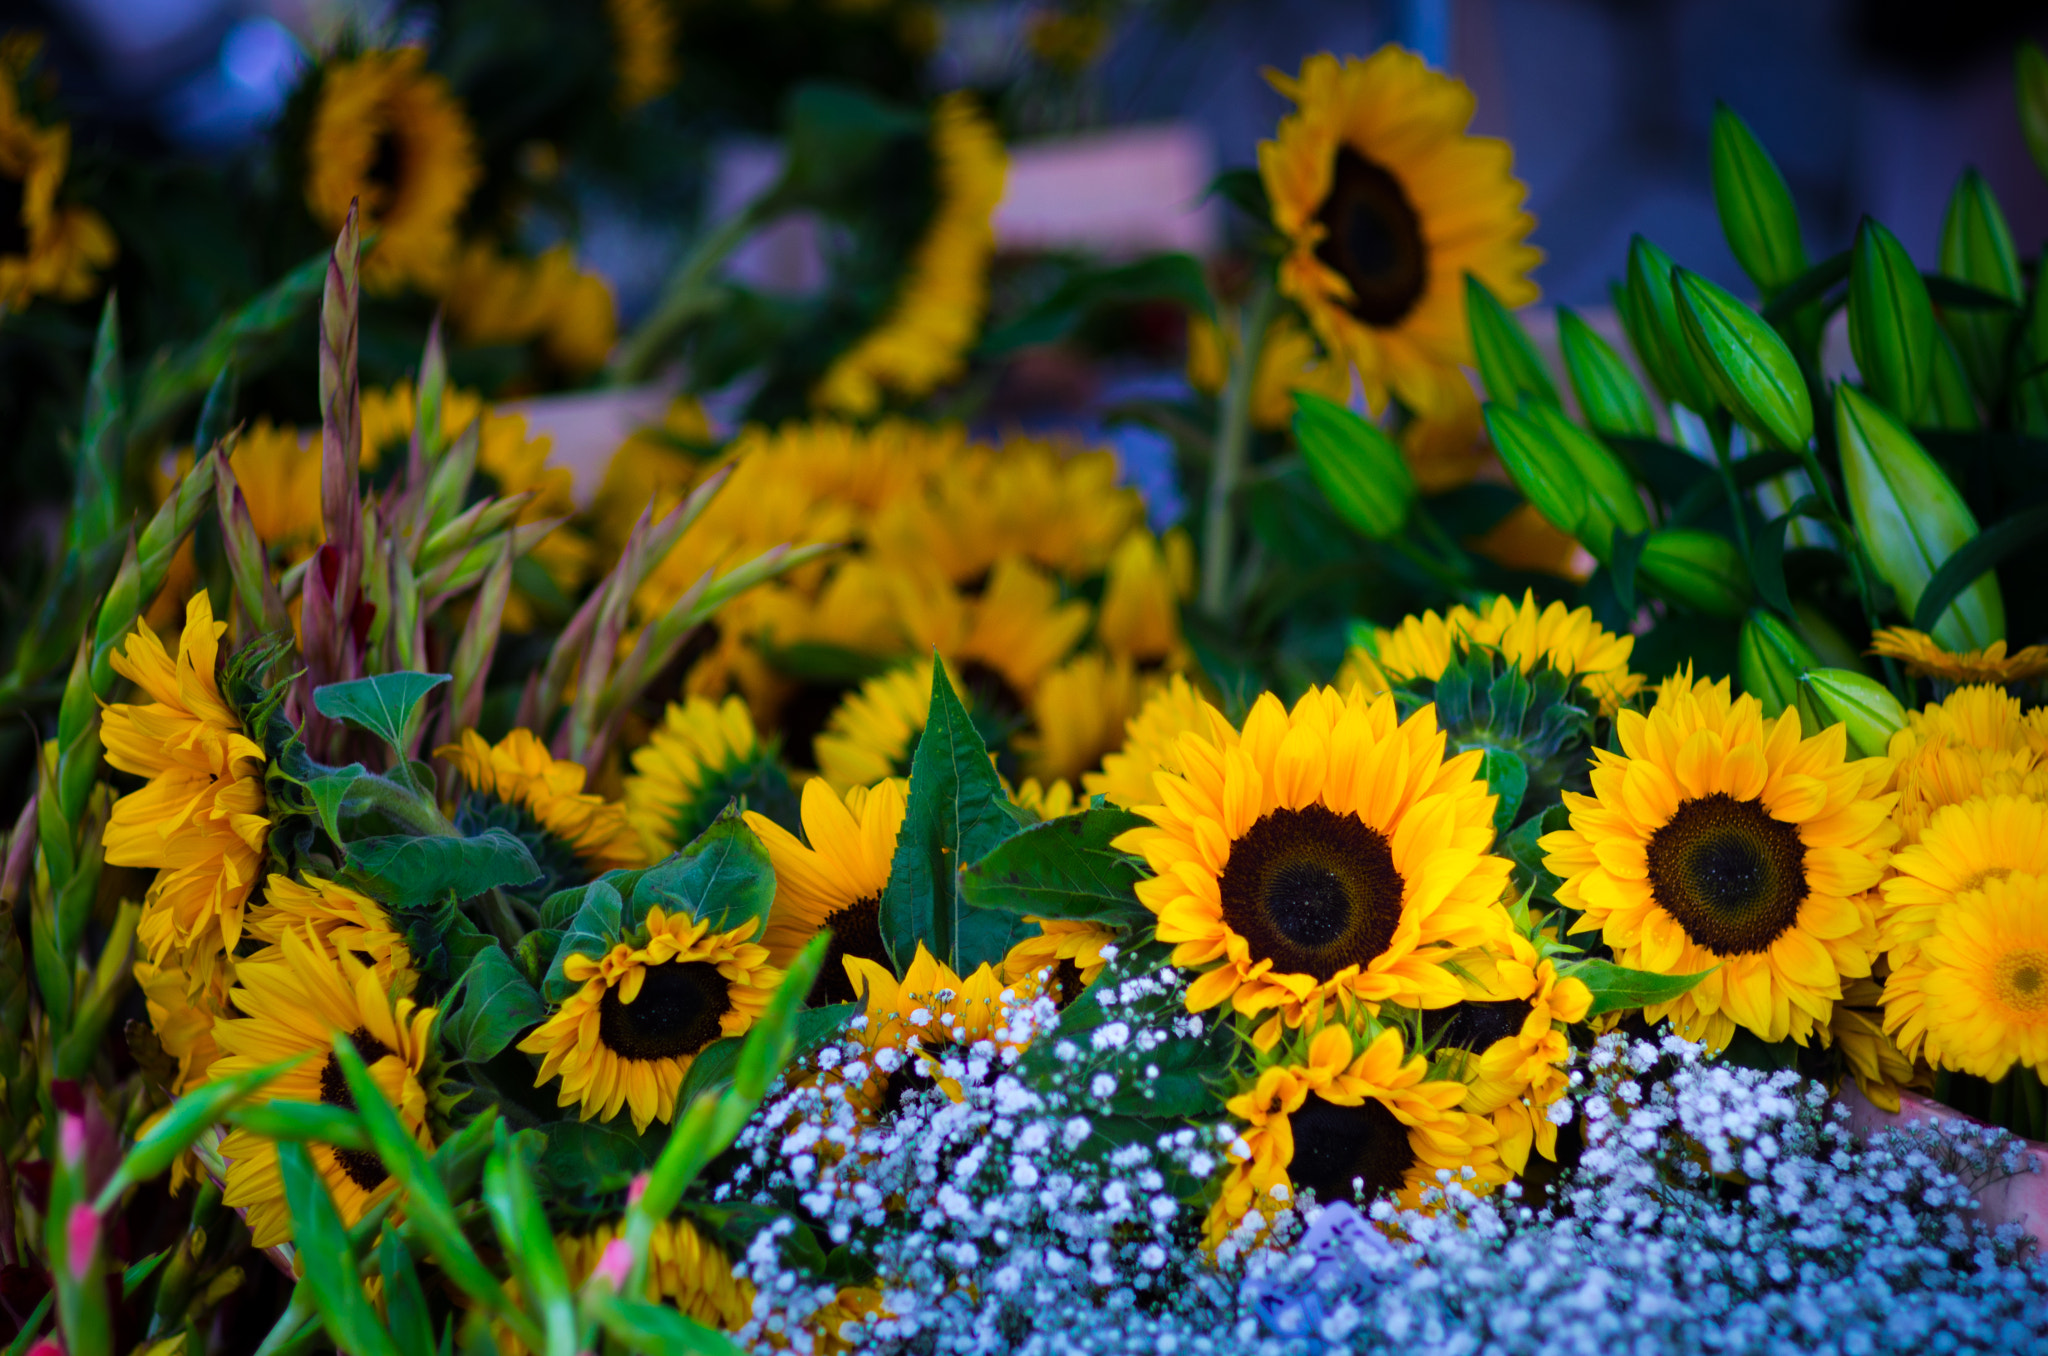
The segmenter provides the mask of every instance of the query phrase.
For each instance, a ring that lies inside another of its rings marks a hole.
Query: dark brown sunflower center
[[[1407,1129],[1382,1102],[1369,1097],[1359,1106],[1340,1106],[1310,1092],[1305,1104],[1290,1117],[1295,1147],[1288,1174],[1296,1190],[1313,1189],[1321,1203],[1353,1198],[1363,1202],[1400,1191],[1416,1160]]]
[[[1483,1002],[1462,1002],[1447,1008],[1423,1011],[1420,1024],[1424,1042],[1438,1047],[1482,1053],[1498,1040],[1517,1036],[1532,1011],[1531,1005],[1521,999]]]
[[[887,1120],[899,1112],[909,1094],[937,1086],[930,1067],[922,1057],[905,1051],[904,1058],[897,1068],[887,1075],[877,1113],[879,1120]],[[952,1043],[921,1043],[922,1050],[934,1060],[942,1060]]]
[[[1021,721],[1027,706],[1025,698],[1004,674],[991,665],[979,659],[970,659],[959,666],[960,682],[970,696],[970,708],[990,718],[1005,722]]]
[[[830,718],[848,696],[858,689],[852,684],[814,680],[804,682],[785,701],[779,714],[784,750],[792,766],[814,769],[817,765],[816,738],[826,730]]]
[[[388,1172],[376,1154],[366,1150],[337,1148],[332,1151],[336,1162],[348,1178],[364,1191],[375,1191],[388,1177]],[[358,1110],[355,1098],[335,1057],[330,1053],[322,1067],[320,1078],[320,1100],[325,1104],[351,1111]],[[364,1027],[359,1027],[350,1033],[350,1038],[364,1064],[371,1067],[394,1052]]]
[[[1052,981],[1053,993],[1059,1007],[1063,1009],[1077,999],[1086,989],[1087,985],[1079,965],[1072,957],[1059,959],[1053,971]]]
[[[25,192],[25,180],[0,171],[0,255],[25,257],[29,253],[30,243],[26,225],[23,219]]]
[[[694,1055],[721,1035],[721,1019],[732,1007],[728,984],[715,965],[704,961],[658,963],[644,969],[641,989],[632,1002],[622,1001],[618,987],[608,988],[599,1003],[599,1042],[620,1058],[649,1061]]]
[[[380,203],[387,208],[394,202],[401,190],[406,159],[401,139],[397,136],[387,133],[378,137],[372,160],[366,174],[367,184],[379,191]]]
[[[1317,258],[1344,277],[1354,294],[1347,307],[1362,323],[1379,328],[1394,327],[1410,312],[1425,292],[1428,280],[1428,253],[1419,217],[1399,180],[1384,168],[1346,146],[1339,149],[1334,166],[1330,191],[1316,215],[1326,234],[1316,248]]]
[[[1648,873],[1654,899],[1678,922],[1692,941],[1715,955],[1724,957],[1761,952],[1794,924],[1807,891],[1803,868],[1805,849],[1795,825],[1771,818],[1759,800],[1738,801],[1720,792],[1683,802],[1673,818],[1653,834],[1647,848]]]
[[[887,965],[888,959],[879,930],[879,895],[865,897],[827,915],[823,925],[832,932],[828,951],[810,996],[812,1004],[833,1004],[855,1002],[859,997],[843,963],[844,958],[850,956]]]
[[[1339,815],[1318,804],[1298,810],[1279,809],[1261,818],[1234,844],[1220,883],[1224,921],[1249,943],[1253,960],[1270,959],[1277,972],[1312,974],[1320,983],[1350,966],[1364,966],[1387,949],[1398,925],[1405,882],[1396,868],[1386,838],[1351,814]]]

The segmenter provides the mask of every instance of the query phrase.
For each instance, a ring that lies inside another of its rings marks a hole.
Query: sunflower
[[[1124,744],[1103,758],[1101,771],[1082,774],[1082,790],[1087,796],[1103,795],[1113,804],[1126,809],[1156,801],[1160,797],[1153,775],[1162,769],[1176,774],[1182,771],[1178,740],[1183,733],[1199,733],[1218,745],[1236,735],[1222,715],[1202,697],[1185,676],[1175,674],[1145,700],[1139,711],[1126,722]]]
[[[1431,706],[1398,723],[1393,699],[1317,688],[1288,710],[1269,692],[1257,701],[1240,736],[1217,743],[1192,732],[1179,737],[1180,770],[1155,775],[1161,802],[1136,807],[1155,826],[1128,831],[1113,846],[1143,857],[1154,874],[1137,885],[1138,900],[1158,916],[1157,938],[1175,944],[1173,964],[1202,970],[1186,992],[1188,1010],[1202,1012],[1228,1000],[1239,1014],[1261,1021],[1252,1038],[1259,1049],[1271,1049],[1285,1027],[1301,1027],[1348,997],[1375,1011],[1382,1002],[1423,1009],[1447,1006],[1465,996],[1451,957],[1496,939],[1509,924],[1500,902],[1510,863],[1489,853],[1495,800],[1478,774],[1480,754],[1474,750],[1447,759]]]
[[[863,1081],[851,1089],[853,1105],[880,1120],[899,1110],[904,1097],[927,1079],[955,1103],[965,1100],[965,1088],[943,1068],[943,1056],[988,1042],[999,1052],[1021,1049],[1020,1034],[1012,1028],[1012,1010],[1021,995],[1004,985],[993,968],[985,963],[964,978],[939,961],[921,944],[900,981],[885,965],[851,955],[842,961],[865,1019],[852,1030],[870,1055],[849,1068]],[[873,1056],[880,1051],[902,1052],[908,1059],[881,1059]]]
[[[621,110],[630,112],[667,92],[677,83],[676,44],[676,21],[665,0],[604,0],[616,47],[616,103]]]
[[[2005,640],[1996,641],[1985,649],[1956,653],[1944,650],[1926,634],[1906,627],[1892,627],[1879,630],[1873,637],[1871,653],[1900,660],[1911,674],[1957,685],[2002,684],[2030,681],[2048,674],[2048,646],[2028,646],[2008,655]]]
[[[571,374],[588,373],[603,365],[616,339],[616,308],[611,288],[602,276],[579,270],[567,244],[554,246],[533,259],[502,255],[490,244],[478,241],[463,247],[451,268],[444,298],[450,322],[465,342],[474,345],[518,344],[538,339],[548,357]]]
[[[1485,1118],[1459,1110],[1467,1089],[1456,1079],[1432,1077],[1427,1059],[1407,1053],[1400,1030],[1367,1022],[1355,1033],[1345,1025],[1326,1025],[1309,1037],[1296,1037],[1278,1059],[1261,1069],[1253,1086],[1227,1102],[1227,1111],[1245,1125],[1220,1194],[1207,1219],[1205,1237],[1212,1251],[1237,1232],[1247,1216],[1291,1208],[1300,1189],[1311,1189],[1319,1202],[1388,1200],[1405,1209],[1424,1208],[1424,1195],[1438,1184],[1437,1172],[1473,1170],[1462,1184],[1479,1195],[1506,1178],[1494,1149],[1495,1130]]]
[[[1885,1030],[1909,1057],[1923,1057],[1937,1067],[1957,1070],[1994,1081],[2004,1078],[2016,1063],[2039,1073],[2048,1068],[2048,876],[2018,874],[1987,879],[1980,888],[1963,893],[1938,916],[1909,959],[1895,967],[1884,988]]]
[[[1280,122],[1276,140],[1260,143],[1257,157],[1276,226],[1289,244],[1278,278],[1281,292],[1300,306],[1327,349],[1356,365],[1372,408],[1384,406],[1389,389],[1410,409],[1426,415],[1442,408],[1466,380],[1459,365],[1472,361],[1464,304],[1465,274],[1476,276],[1510,307],[1534,301],[1538,290],[1526,276],[1543,255],[1524,241],[1535,222],[1521,207],[1526,188],[1511,173],[1512,151],[1505,141],[1467,136],[1475,99],[1463,83],[1431,71],[1418,55],[1389,45],[1363,61],[1322,54],[1307,58],[1297,79],[1269,72],[1268,79],[1299,108]]]
[[[1045,782],[1079,777],[1119,747],[1124,728],[1140,707],[1144,686],[1127,659],[1113,659],[1093,650],[1077,656],[1042,678],[1029,703],[1030,728],[1013,740],[1027,773]]]
[[[1620,965],[1659,974],[1704,976],[1682,997],[1644,1009],[1651,1022],[1669,1016],[1681,1034],[1720,1050],[1740,1026],[1773,1043],[1789,1036],[1802,1045],[1827,1022],[1845,980],[1868,976],[1878,948],[1874,895],[1894,832],[1887,819],[1896,797],[1879,792],[1888,768],[1883,758],[1845,762],[1846,734],[1840,724],[1804,739],[1796,708],[1766,719],[1752,694],[1731,699],[1729,685],[1681,673],[1663,685],[1649,714],[1624,710],[1615,721],[1622,754],[1596,748],[1591,795],[1564,794],[1572,827],[1542,837],[1548,868],[1564,880],[1556,899],[1583,914],[1573,931],[1599,930]]]
[[[748,940],[759,928],[754,921],[721,933],[710,933],[710,922],[657,906],[649,911],[638,946],[620,939],[601,957],[573,953],[564,960],[563,975],[583,987],[517,1046],[522,1052],[543,1056],[534,1087],[559,1077],[558,1107],[578,1106],[580,1118],[609,1121],[628,1108],[638,1134],[654,1119],[670,1123],[683,1080],[698,1053],[718,1038],[745,1034],[764,1011],[783,973],[769,963],[766,949]]]
[[[1998,686],[1963,687],[1921,710],[1907,712],[1907,726],[1893,735],[1887,750],[1893,773],[1885,789],[1900,796],[1892,818],[1907,845],[1917,842],[1935,811],[1981,796],[2004,794],[2048,798],[2048,710],[2023,711],[2020,701]]]
[[[716,704],[699,696],[667,707],[663,723],[632,756],[633,774],[625,778],[625,813],[640,835],[650,859],[657,859],[694,840],[734,799],[743,797],[783,818],[794,800],[786,777],[775,759],[773,746],[764,746],[758,738],[746,704],[736,696]]]
[[[1884,1030],[1883,985],[1873,978],[1846,981],[1830,1022],[1830,1037],[1850,1076],[1867,1099],[1882,1110],[1897,1113],[1901,1105],[1901,1092],[1919,1078],[1914,1060],[1908,1057]]]
[[[997,562],[979,598],[959,592],[935,575],[900,577],[899,601],[903,623],[917,646],[935,648],[957,672],[960,683],[993,721],[1018,721],[1027,714],[1042,680],[1075,648],[1090,626],[1091,610],[1083,599],[1062,599],[1057,581],[1016,556]]]
[[[55,200],[66,171],[70,143],[68,126],[40,127],[22,112],[14,72],[0,69],[0,308],[14,309],[27,305],[35,296],[47,294],[68,301],[82,300],[98,288],[95,272],[111,264],[117,252],[116,238],[98,214],[80,206],[60,206]]]
[[[1251,403],[1251,419],[1255,428],[1272,431],[1289,428],[1295,411],[1294,392],[1308,391],[1339,403],[1349,402],[1353,380],[1347,362],[1325,358],[1313,337],[1290,314],[1280,314],[1268,325],[1260,350]],[[1186,377],[1193,389],[1212,396],[1222,395],[1228,380],[1229,368],[1241,344],[1240,326],[1235,316],[1227,317],[1227,331],[1200,313],[1189,317]]]
[[[1954,908],[1962,895],[1981,888],[1987,881],[2015,874],[2048,876],[2048,803],[2017,795],[1991,795],[1935,809],[1916,841],[1896,851],[1889,860],[1891,872],[1883,883],[1879,919],[1881,948],[1890,953],[1894,967],[1909,958],[1919,939],[1931,933],[1942,915]]]
[[[1113,955],[1120,935],[1114,930],[1088,920],[1048,919],[1027,916],[1024,921],[1039,927],[1039,934],[1015,943],[1005,955],[1000,973],[1004,984],[1015,986],[1030,984],[1045,988],[1063,1009],[1095,981]]]
[[[283,961],[285,936],[310,937],[328,951],[347,950],[370,965],[380,984],[400,994],[409,993],[413,976],[410,953],[403,933],[379,902],[335,881],[309,876],[303,884],[273,873],[265,884],[263,905],[250,911],[244,922],[248,936],[268,944],[249,959],[255,962]]]
[[[554,759],[533,732],[515,728],[494,747],[473,730],[463,732],[459,743],[441,746],[434,752],[457,770],[476,798],[522,812],[522,829],[538,830],[543,854],[558,860],[565,852],[596,871],[641,866],[646,859],[640,838],[621,805],[582,791],[588,772],[577,762]],[[566,880],[571,873],[563,864],[551,874]],[[540,861],[545,872],[552,868],[549,860]]]
[[[808,844],[756,811],[746,811],[746,822],[762,840],[775,871],[776,893],[763,937],[771,961],[786,965],[823,927],[833,934],[812,998],[823,1003],[852,1002],[857,995],[842,960],[853,958],[886,964],[888,959],[880,931],[879,910],[907,805],[907,783],[886,779],[871,787],[854,786],[836,795],[822,779],[805,784],[801,799],[802,825]]]
[[[936,202],[931,224],[911,255],[901,288],[882,322],[832,363],[811,396],[820,408],[857,417],[873,416],[889,393],[915,400],[959,375],[987,305],[987,269],[994,250],[993,214],[1002,197],[1007,161],[998,131],[966,92],[943,95],[931,116]]]
[[[1507,569],[1547,574],[1576,583],[1586,582],[1597,567],[1597,562],[1574,538],[1555,527],[1533,506],[1523,502],[1499,520],[1489,531],[1467,542],[1475,553]]]
[[[207,980],[219,958],[232,954],[241,937],[244,910],[257,879],[269,832],[263,778],[264,749],[244,733],[241,720],[218,688],[219,640],[227,625],[214,620],[205,590],[189,599],[175,661],[145,623],[112,656],[113,667],[152,700],[145,704],[111,704],[104,711],[101,735],[111,767],[149,779],[146,785],[115,802],[104,838],[108,864],[157,869],[136,933],[151,961],[162,963],[173,951],[184,951],[195,982]]]
[[[143,995],[151,1026],[165,1054],[177,1062],[177,1075],[169,1090],[175,1097],[206,1081],[221,1051],[214,1037],[214,1026],[228,1010],[228,994],[231,987],[230,967],[216,969],[211,979],[197,986],[175,958],[167,958],[161,965],[139,960],[134,967],[134,978]]]
[[[433,1149],[426,1116],[436,1080],[432,1074],[434,1010],[388,992],[373,970],[345,949],[330,952],[313,934],[288,930],[281,934],[281,960],[238,962],[232,1002],[242,1017],[216,1023],[213,1034],[223,1054],[211,1072],[220,1081],[295,1055],[310,1056],[254,1094],[256,1099],[321,1103],[355,1110],[355,1101],[330,1050],[336,1032],[349,1034],[376,1084],[422,1149]],[[257,1248],[290,1240],[292,1229],[274,1143],[249,1130],[229,1130],[220,1151],[228,1163],[224,1202],[243,1209]],[[397,1186],[375,1153],[313,1144],[311,1154],[345,1224],[352,1224]]]
[[[1019,807],[1030,812],[1041,822],[1074,813],[1081,808],[1072,783],[1064,779],[1042,784],[1037,778],[1026,778],[1011,791],[1011,801]]]
[[[1502,594],[1480,610],[1457,604],[1440,617],[1433,611],[1406,618],[1392,630],[1374,629],[1376,654],[1355,646],[1348,655],[1337,685],[1347,688],[1352,681],[1363,683],[1369,693],[1416,679],[1434,681],[1443,675],[1458,644],[1495,650],[1526,673],[1542,665],[1573,678],[1609,714],[1640,691],[1645,680],[1627,668],[1635,637],[1611,633],[1594,621],[1589,607],[1568,610],[1558,601],[1539,608],[1531,590],[1518,605]]]
[[[1179,603],[1191,594],[1194,580],[1192,549],[1185,532],[1175,531],[1163,541],[1141,526],[1128,532],[1109,562],[1096,623],[1096,637],[1111,654],[1139,665],[1162,665],[1174,668],[1187,668],[1189,659],[1180,626]]]
[[[456,247],[456,221],[481,175],[469,119],[441,76],[424,71],[425,51],[408,46],[394,51],[374,51],[329,66],[324,74],[307,146],[307,205],[315,220],[330,231],[341,229],[352,202],[360,200],[361,230],[377,240],[362,262],[363,280],[372,290],[388,292],[410,284],[433,294],[445,283]]]
[[[1479,399],[1468,384],[1446,383],[1443,402],[1438,408],[1410,419],[1401,429],[1398,443],[1418,489],[1425,495],[1439,494],[1470,483],[1494,458],[1487,440]]]
[[[841,791],[893,777],[908,777],[914,747],[928,719],[932,679],[932,661],[927,660],[868,679],[833,710],[813,745],[820,775],[829,785]]]
[[[645,1296],[648,1302],[670,1306],[698,1322],[723,1331],[736,1331],[751,1316],[754,1291],[750,1282],[734,1275],[732,1262],[723,1249],[688,1219],[680,1217],[656,1222],[649,1244]],[[557,1239],[571,1286],[580,1286],[595,1270],[607,1247],[623,1235],[622,1222],[606,1222],[589,1233]]]

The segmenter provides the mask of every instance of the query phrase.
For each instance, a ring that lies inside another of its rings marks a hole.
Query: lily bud
[[[1500,404],[1489,402],[1483,411],[1489,434],[1504,466],[1525,498],[1555,527],[1575,537],[1588,511],[1588,493],[1574,463],[1532,418]]]
[[[1654,532],[1644,543],[1638,565],[1639,573],[1660,596],[1709,614],[1731,618],[1742,616],[1749,606],[1751,590],[1746,567],[1736,546],[1720,534],[1698,529],[1675,528]]]
[[[1928,397],[1934,366],[1935,319],[1926,285],[1905,249],[1891,232],[1867,216],[1859,227],[1852,255],[1848,303],[1848,331],[1854,355],[1869,391],[1902,419],[1915,420]]]
[[[1630,334],[1649,375],[1664,397],[1703,414],[1714,408],[1714,396],[1684,336],[1672,283],[1673,261],[1660,249],[1639,234],[1631,240],[1624,314],[1631,326]]]
[[[1820,667],[1819,659],[1802,638],[1776,616],[1760,609],[1753,610],[1743,625],[1738,648],[1738,672],[1743,690],[1758,697],[1766,716],[1778,716],[1788,707],[1798,706],[1807,724],[1811,725],[1818,711],[1806,698],[1807,693],[1800,680],[1806,671]]]
[[[1711,130],[1712,181],[1716,206],[1731,249],[1746,273],[1767,297],[1801,277],[1807,267],[1796,208],[1781,171],[1744,121],[1724,104],[1717,104]]]
[[[1941,273],[2021,304],[2026,292],[2011,231],[1994,193],[1975,169],[1966,169],[1950,199],[1944,221],[1939,257]],[[1956,309],[1942,316],[1943,326],[1954,339],[1963,364],[1977,393],[1989,403],[2000,398],[2005,379],[2008,348],[2015,315],[1998,311]]]
[[[1613,533],[1618,529],[1634,534],[1648,530],[1649,518],[1634,481],[1625,466],[1600,440],[1576,426],[1558,409],[1548,406],[1532,406],[1530,411],[1537,425],[1567,457],[1585,485],[1587,508],[1577,535],[1593,555],[1604,561],[1611,554]]]
[[[1487,394],[1492,400],[1514,407],[1525,401],[1559,405],[1559,394],[1530,337],[1513,315],[1482,281],[1467,273],[1465,282],[1467,313],[1476,360]]]
[[[1847,669],[1811,669],[1805,676],[1804,683],[1814,695],[1825,719],[1844,724],[1849,744],[1860,756],[1873,757],[1885,755],[1891,736],[1906,726],[1905,709],[1884,685],[1865,675]]]
[[[1795,357],[1775,329],[1731,293],[1680,267],[1673,272],[1673,286],[1685,342],[1715,397],[1743,426],[1770,445],[1792,452],[1804,448],[1812,435],[1813,411],[1804,376]]]
[[[1655,438],[1657,431],[1650,401],[1637,380],[1615,350],[1576,313],[1562,306],[1558,311],[1560,346],[1570,383],[1589,425],[1604,434]]]
[[[1378,427],[1346,407],[1307,391],[1297,391],[1293,430],[1312,477],[1338,514],[1365,537],[1383,541],[1396,535],[1405,523],[1416,495],[1415,482],[1398,448]]]

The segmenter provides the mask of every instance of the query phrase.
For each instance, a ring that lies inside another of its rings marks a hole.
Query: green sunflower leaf
[[[1019,830],[1020,822],[990,760],[986,746],[939,664],[935,664],[932,696],[927,723],[913,754],[909,802],[878,913],[882,939],[898,974],[910,965],[920,944],[958,972],[1001,959],[1017,920],[1006,914],[974,910],[957,889],[960,864],[979,860]]]
[[[450,675],[403,671],[318,687],[313,693],[315,708],[331,719],[342,720],[375,734],[403,758],[416,730],[420,705],[428,694],[441,685],[451,681]]]
[[[1585,984],[1593,996],[1587,1017],[1670,1002],[1684,994],[1712,970],[1682,975],[1665,975],[1627,968],[1605,960],[1589,958],[1557,967],[1560,976],[1576,979]]]
[[[378,1248],[379,1269],[382,1277],[389,1332],[406,1356],[432,1356],[436,1350],[424,1292],[420,1283],[414,1259],[396,1229],[385,1229],[382,1233]]]
[[[542,986],[542,995],[550,1005],[561,1004],[581,986],[567,979],[564,973],[565,962],[570,955],[603,955],[623,934],[624,900],[608,881],[600,880],[584,888],[582,902],[563,933]]]
[[[679,905],[699,920],[710,920],[712,932],[723,932],[756,920],[764,923],[776,892],[773,868],[764,845],[730,806],[701,835],[677,853],[639,874],[627,897],[627,924],[634,927],[657,904],[672,913]]]
[[[504,949],[488,944],[477,951],[458,982],[459,1002],[453,994],[444,1002],[441,1032],[461,1059],[475,1064],[490,1061],[524,1031],[543,1020],[547,1011],[539,995]]]
[[[544,1125],[545,1147],[536,1166],[546,1181],[551,1197],[595,1196],[623,1190],[633,1178],[653,1165],[648,1142],[626,1129],[600,1122],[554,1121]]]
[[[306,782],[305,785],[323,829],[336,844],[345,842],[340,825],[340,812],[350,789],[358,779],[368,775],[366,767],[359,763],[353,763]]]
[[[1134,886],[1144,873],[1136,860],[1110,846],[1118,835],[1149,822],[1138,815],[1116,808],[1099,808],[1064,816],[1027,828],[961,871],[960,894],[973,907],[1047,918],[1094,920],[1117,926],[1148,924],[1153,916],[1135,899]]]
[[[541,873],[529,850],[516,836],[499,827],[475,836],[384,836],[362,839],[346,845],[348,865],[372,884],[380,898],[399,909],[418,909],[434,903],[452,892],[457,899],[468,899],[498,887],[522,885],[538,878]]]

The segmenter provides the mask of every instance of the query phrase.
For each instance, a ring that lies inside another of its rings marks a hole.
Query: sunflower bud
[[[1314,480],[1341,517],[1364,536],[1383,541],[1396,535],[1406,521],[1416,493],[1414,480],[1398,448],[1380,429],[1355,412],[1311,392],[1297,390],[1293,432]]]
[[[1673,261],[1656,246],[1638,234],[1631,241],[1623,315],[1631,327],[1630,333],[1651,379],[1667,400],[1680,403],[1700,414],[1712,410],[1715,398],[1684,336],[1673,286]]]
[[[1768,323],[1728,291],[1680,267],[1673,272],[1673,286],[1686,343],[1716,398],[1750,431],[1773,446],[1794,452],[1804,448],[1812,434],[1813,413],[1803,373],[1786,343]]]
[[[1615,529],[1637,534],[1649,529],[1649,518],[1631,475],[1605,444],[1572,423],[1560,410],[1545,404],[1529,408],[1535,423],[1559,450],[1563,451],[1584,484],[1587,506],[1577,536],[1597,558],[1605,560],[1610,553]]]
[[[1750,605],[1750,584],[1746,567],[1736,546],[1720,534],[1698,529],[1675,528],[1652,533],[1643,544],[1637,570],[1660,596],[1709,614],[1731,618],[1741,616]]]
[[[1467,273],[1465,282],[1468,320],[1477,363],[1486,391],[1492,400],[1515,408],[1525,400],[1560,405],[1559,394],[1535,347],[1524,328],[1481,280]]]
[[[2007,221],[1994,194],[1975,169],[1966,170],[1949,200],[1940,245],[1940,272],[2019,304],[2025,295],[2017,253]],[[2004,386],[2008,347],[2015,316],[2001,311],[1955,309],[1942,316],[1944,328],[1953,336],[1964,367],[1976,391],[1987,401],[1997,400]]]
[[[1913,420],[1928,397],[1934,360],[1934,314],[1925,284],[1897,237],[1867,216],[1859,227],[1852,254],[1848,304],[1848,332],[1857,364],[1871,393],[1900,417]]]
[[[1738,672],[1743,689],[1758,698],[1767,716],[1777,716],[1788,707],[1797,705],[1809,725],[1817,713],[1800,681],[1806,671],[1820,667],[1819,659],[1802,638],[1774,615],[1760,609],[1752,611],[1742,627],[1738,649]]]
[[[1655,438],[1657,431],[1651,405],[1639,382],[1613,348],[1574,312],[1561,306],[1558,311],[1560,346],[1570,382],[1588,423],[1602,434]]]
[[[1807,671],[1803,683],[1815,698],[1824,720],[1844,724],[1850,746],[1864,758],[1884,755],[1892,735],[1905,727],[1905,711],[1897,699],[1884,685],[1867,676],[1850,670],[1821,668]]]
[[[1505,468],[1523,495],[1552,525],[1575,537],[1588,511],[1587,491],[1573,462],[1530,417],[1499,404],[1488,403],[1483,414],[1491,438]]]
[[[1740,265],[1766,297],[1786,287],[1807,270],[1795,203],[1778,167],[1741,118],[1724,104],[1717,103],[1711,130],[1712,176],[1714,195],[1724,232]]]
[[[1930,578],[1951,555],[1979,533],[1979,526],[1958,491],[1895,415],[1850,386],[1836,386],[1835,421],[1844,482],[1856,530],[1877,571],[1896,592],[1903,611],[1911,618]],[[2005,618],[1997,577],[1988,571],[1962,591],[1930,631],[1947,650],[1981,649],[2005,636]]]

